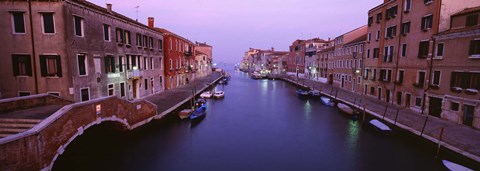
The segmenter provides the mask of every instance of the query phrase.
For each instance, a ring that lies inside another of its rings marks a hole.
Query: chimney
[[[112,4],[108,3],[106,4],[107,10],[109,13],[112,13]]]
[[[154,28],[154,18],[152,17],[148,17],[148,27],[153,28]]]
[[[271,51],[274,51],[274,47],[271,47]]]

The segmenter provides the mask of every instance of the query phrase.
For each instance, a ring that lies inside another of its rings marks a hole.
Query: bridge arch
[[[132,129],[130,124],[124,119],[113,116],[114,117],[110,117],[98,118],[96,121],[81,127],[77,128],[77,132],[71,137],[69,138],[67,142],[60,146],[58,148],[55,155],[48,166],[41,170],[52,170],[56,160],[65,152],[65,150],[76,138],[81,136],[87,129],[103,124],[111,124],[115,126],[117,128],[119,128],[123,130],[127,130],[127,131]]]

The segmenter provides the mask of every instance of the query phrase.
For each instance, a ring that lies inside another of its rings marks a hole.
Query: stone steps
[[[5,118],[0,118],[0,138],[4,138],[5,137],[23,132],[28,130],[29,129],[30,129],[42,121],[41,119],[25,119]]]

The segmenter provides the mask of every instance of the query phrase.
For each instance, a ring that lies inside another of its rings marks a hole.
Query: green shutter
[[[47,69],[46,60],[46,56],[42,55],[40,55],[40,64],[41,72],[41,76],[46,77],[47,75]]]

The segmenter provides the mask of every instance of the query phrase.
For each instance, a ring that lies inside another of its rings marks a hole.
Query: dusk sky
[[[205,42],[213,46],[213,57],[215,62],[221,62],[234,63],[239,62],[249,47],[267,49],[273,47],[277,50],[288,50],[288,46],[296,39],[306,39],[318,37],[324,39],[332,38],[366,24],[368,10],[382,3],[383,0],[264,0],[134,0],[88,0],[103,7],[108,3],[113,3],[113,10],[133,19],[137,19],[136,6],[138,6],[138,21],[147,24],[147,17],[155,17],[155,26],[167,29],[192,41]]]

